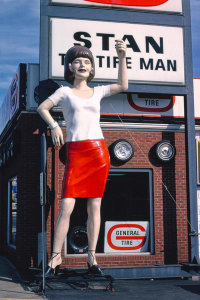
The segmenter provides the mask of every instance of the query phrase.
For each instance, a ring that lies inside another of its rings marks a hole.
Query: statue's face
[[[75,59],[74,59],[71,65],[69,65],[70,71],[74,73],[75,78],[80,79],[87,79],[89,76],[92,69],[92,64],[89,58],[79,57]]]

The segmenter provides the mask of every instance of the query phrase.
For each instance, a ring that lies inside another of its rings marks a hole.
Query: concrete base
[[[184,265],[158,265],[154,266],[133,267],[119,268],[103,268],[103,269],[105,273],[110,275],[117,279],[149,279],[176,278],[191,278],[195,276],[200,276],[200,272],[199,265],[197,265],[197,268],[187,268],[186,269]]]

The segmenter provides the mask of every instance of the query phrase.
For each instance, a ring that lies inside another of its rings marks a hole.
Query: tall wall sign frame
[[[184,96],[185,128],[185,137],[187,153],[186,158],[188,195],[190,211],[189,215],[191,227],[190,238],[190,258],[192,262],[195,258],[199,261],[198,252],[198,241],[197,202],[196,169],[195,131],[194,114],[193,85],[192,54],[191,30],[190,9],[190,1],[183,0],[180,6],[180,0],[173,0],[178,3],[178,7],[176,11],[168,10],[168,4],[171,0],[164,1],[167,9],[160,10],[151,8],[149,11],[143,7],[129,7],[125,8],[106,5],[97,6],[99,1],[88,1],[88,5],[80,5],[83,0],[79,0],[77,5],[69,2],[77,2],[65,0],[57,1],[41,0],[41,24],[40,47],[40,81],[48,79],[54,79],[58,84],[62,84],[61,72],[63,55],[71,45],[67,44],[68,39],[72,44],[74,36],[76,42],[84,45],[84,39],[90,46],[94,39],[101,49],[100,51],[92,45],[91,50],[94,52],[99,65],[106,67],[112,64],[114,69],[115,59],[108,45],[112,45],[116,36],[118,38],[117,31],[121,31],[129,43],[128,52],[128,62],[130,67],[141,75],[137,81],[137,76],[129,71],[131,78],[128,91],[136,93],[148,93]],[[156,71],[160,72],[161,76],[164,74],[163,80],[159,81],[159,76],[152,82],[149,75]],[[109,84],[114,79],[102,78],[99,74],[97,80],[92,84],[97,84],[99,80],[103,80],[105,84]],[[54,57],[60,64],[60,69],[55,69],[53,65]],[[138,70],[133,64],[131,53],[136,57]],[[174,31],[175,40],[170,41],[173,36],[172,31]],[[66,42],[66,48],[64,50],[62,41]],[[105,1],[104,3],[113,3],[118,1]],[[105,53],[109,53],[110,60],[106,57]],[[98,26],[98,22],[102,22],[102,27]],[[143,77],[142,71],[144,71],[145,76]],[[133,4],[139,1],[132,1]],[[178,38],[179,43],[175,44]],[[74,33],[70,36],[70,31]],[[165,29],[162,34],[162,28]],[[115,33],[114,26],[117,30]],[[82,33],[81,26],[83,27]]]

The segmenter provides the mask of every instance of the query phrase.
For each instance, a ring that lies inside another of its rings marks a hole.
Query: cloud
[[[200,24],[199,20],[200,12],[200,1],[198,0],[192,0],[191,2],[190,0],[191,12],[191,19],[192,37],[192,43],[193,61],[193,71],[194,77],[198,77],[200,74],[200,34],[199,36],[200,28]]]
[[[4,77],[4,80],[0,81],[0,88],[2,89],[6,89],[6,91],[9,87],[11,83],[13,77],[9,76],[8,77]]]
[[[9,57],[10,55],[15,56],[15,59],[20,58],[23,60],[25,54],[26,58],[27,56],[31,56],[35,58],[35,57],[39,57],[39,51],[38,47],[34,47],[30,45],[28,45],[18,44],[13,41],[9,41],[8,43],[1,46],[1,50],[0,51],[3,53],[5,53],[5,57]],[[14,52],[13,50],[14,47]]]
[[[1,79],[0,84],[0,105],[3,100],[7,92],[9,86],[17,69],[19,63],[25,63],[34,62],[38,63],[39,59],[39,29],[40,7],[40,0],[33,0],[29,1],[25,0],[1,0],[0,19],[0,75]]]
[[[13,72],[13,74],[16,70],[16,65],[14,64],[2,64],[2,68],[0,70],[0,75],[6,72]]]
[[[35,37],[38,39],[39,39],[39,24],[36,25],[38,26],[26,26],[23,24],[15,24],[15,31],[12,31],[9,24],[1,24],[0,31],[1,36],[7,36],[8,38],[11,37],[16,37],[14,38],[19,39],[24,36],[32,38]],[[17,31],[17,36],[16,34]]]
[[[25,15],[24,12],[29,13],[33,16],[31,17],[38,17],[40,14],[40,0],[33,0],[29,1],[25,0],[1,0],[1,5],[0,16],[10,15],[14,14],[13,13],[17,16],[19,15],[20,11],[22,11],[24,15],[24,17],[26,17],[26,13]]]

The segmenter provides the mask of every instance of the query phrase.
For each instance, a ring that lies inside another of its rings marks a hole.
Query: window
[[[14,248],[16,248],[16,232],[17,214],[17,177],[12,177],[14,178],[9,179],[8,184],[8,215],[7,234],[7,241],[8,245]]]
[[[101,225],[97,249],[97,253],[104,253],[104,247],[105,225],[106,221],[127,222],[145,222],[149,224],[149,233],[148,246],[146,252],[154,253],[154,244],[153,209],[152,180],[152,170],[148,169],[111,169],[108,178],[106,187],[102,201],[101,212]],[[66,253],[71,254],[80,252],[75,252],[70,245],[70,238],[71,234],[78,226],[82,226],[77,232],[76,237],[73,241],[78,245],[79,243],[85,245],[86,241],[83,232],[84,228],[86,228],[87,218],[86,199],[77,199],[75,207],[71,217],[69,232],[68,237],[66,240]]]
[[[105,231],[105,225],[104,225],[106,221],[115,221],[116,223],[125,222],[132,222],[140,224],[140,222],[147,222],[149,225],[149,235],[148,246],[146,251],[152,253],[154,252],[153,225],[153,208],[152,185],[152,170],[148,169],[111,169],[109,175],[102,203],[102,224],[100,233],[99,240],[97,247],[97,252],[103,252],[103,248]]]

